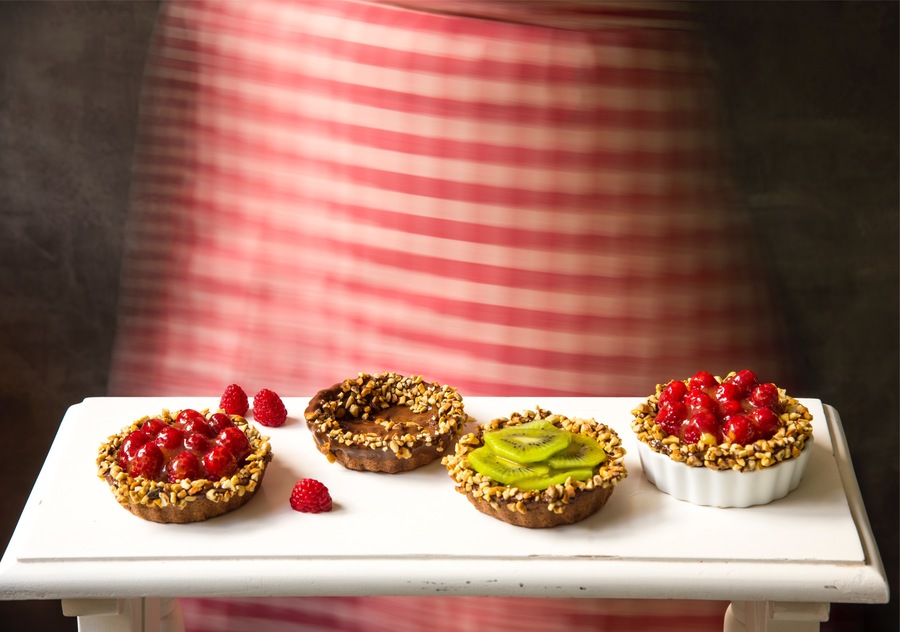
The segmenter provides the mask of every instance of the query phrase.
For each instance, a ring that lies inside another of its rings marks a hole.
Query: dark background
[[[840,410],[867,509],[891,583],[891,605],[834,605],[826,630],[897,630],[898,570],[898,350],[900,267],[898,228],[898,8],[897,2],[717,2],[698,5],[707,22],[709,45],[719,73],[737,180],[760,240],[788,328],[789,346],[801,369],[791,389],[798,396],[817,397]],[[0,540],[5,548],[66,408],[86,397],[104,395],[115,322],[118,277],[142,67],[158,2],[0,2],[0,381],[0,414],[6,433],[0,467],[5,492],[0,497]],[[59,601],[0,602],[0,630],[76,630],[75,620],[62,617]]]

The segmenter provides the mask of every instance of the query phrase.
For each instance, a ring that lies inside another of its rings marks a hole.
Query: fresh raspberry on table
[[[274,392],[268,389],[262,389],[254,396],[253,403],[253,415],[255,420],[264,425],[274,427],[281,426],[285,421],[287,417],[287,412],[283,402],[279,396]]]
[[[315,479],[307,478],[297,482],[293,488],[290,498],[290,504],[293,509],[300,512],[315,513],[331,511],[332,507],[332,499],[328,490],[322,483]]]
[[[242,417],[246,416],[249,408],[248,396],[242,388],[236,384],[231,384],[225,390],[220,400],[219,408],[223,410],[230,415],[238,415]]]

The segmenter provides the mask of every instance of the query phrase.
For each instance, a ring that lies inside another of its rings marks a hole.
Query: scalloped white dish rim
[[[659,490],[680,500],[703,506],[741,508],[766,504],[784,497],[799,486],[809,460],[814,440],[811,435],[799,457],[783,461],[776,465],[749,472],[730,470],[715,470],[705,467],[691,467],[673,460],[667,456],[654,451],[644,441],[638,441],[638,450],[643,470],[648,480]]]

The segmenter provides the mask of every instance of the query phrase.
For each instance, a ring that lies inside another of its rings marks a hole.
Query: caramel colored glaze
[[[372,434],[389,440],[398,438],[404,434],[433,431],[437,428],[437,421],[432,411],[416,413],[405,406],[399,406],[395,405],[375,413],[373,421],[366,421],[348,417],[338,420],[339,425],[343,431],[348,431],[354,434]],[[396,425],[389,430],[383,422],[393,421]]]

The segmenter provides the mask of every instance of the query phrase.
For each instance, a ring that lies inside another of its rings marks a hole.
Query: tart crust
[[[306,423],[313,435],[317,448],[332,462],[337,462],[351,470],[391,473],[410,471],[428,464],[450,451],[460,432],[468,420],[461,397],[453,387],[425,381],[421,376],[406,377],[392,372],[375,374],[362,373],[318,392],[310,401],[305,411]]]
[[[651,450],[691,467],[705,467],[714,470],[730,470],[749,472],[774,466],[786,460],[798,458],[810,442],[812,435],[812,415],[806,407],[786,393],[785,389],[778,388],[779,399],[778,410],[782,426],[772,438],[758,441],[748,445],[727,442],[717,445],[709,445],[701,443],[687,444],[678,437],[668,433],[654,422],[659,408],[658,399],[667,384],[657,384],[654,393],[632,411],[632,428],[640,441],[646,444]],[[736,374],[731,371],[724,379],[716,375],[716,380],[721,383]]]
[[[471,504],[482,513],[516,526],[531,528],[549,528],[578,522],[597,512],[605,505],[615,488],[627,475],[624,463],[625,451],[615,430],[592,419],[569,418],[538,408],[511,414],[509,418],[499,418],[475,427],[473,431],[461,437],[456,446],[455,454],[447,456],[442,460],[455,484],[458,492],[465,495]],[[564,484],[553,485],[544,490],[521,490],[513,485],[498,484],[473,469],[468,460],[468,454],[484,444],[483,436],[485,432],[530,422],[537,420],[549,421],[559,428],[596,439],[608,457],[594,469],[594,476],[586,481],[569,480]]]
[[[101,445],[97,459],[98,476],[106,481],[119,504],[138,517],[157,523],[187,523],[203,521],[233,511],[250,501],[261,485],[267,467],[273,456],[268,438],[263,436],[241,416],[229,415],[233,422],[247,436],[251,450],[242,467],[231,477],[214,480],[202,479],[194,480],[186,479],[172,483],[131,476],[117,464],[118,449],[130,433],[141,428],[150,417],[146,416],[137,420]],[[170,425],[174,423],[180,411],[171,412],[164,410],[157,418]],[[202,413],[207,419],[210,413],[205,409]]]

